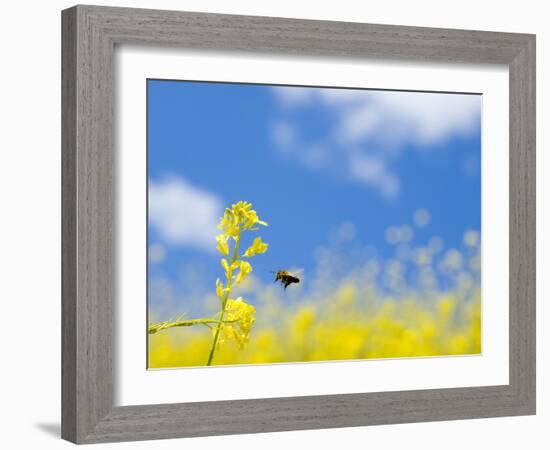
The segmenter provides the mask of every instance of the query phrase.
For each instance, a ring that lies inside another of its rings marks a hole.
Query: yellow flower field
[[[216,353],[216,365],[338,360],[469,354],[481,353],[481,307],[479,291],[472,300],[466,301],[451,293],[427,301],[415,297],[387,298],[380,302],[372,300],[369,295],[362,294],[351,281],[343,284],[325,298],[309,303],[284,306],[276,300],[269,300],[257,308],[258,320],[246,346],[241,349],[237,342],[225,342]],[[161,368],[191,366],[203,366],[212,341],[211,333],[206,329],[195,327],[171,329],[149,336],[149,368]]]
[[[243,234],[260,230],[258,225],[269,226],[261,221],[250,203],[240,201],[227,208],[217,227],[223,231],[216,239],[226,282],[218,278],[215,283],[215,298],[196,299],[213,312],[208,317],[189,319],[184,315],[177,319],[155,323],[150,316],[148,348],[148,368],[157,368],[214,365],[274,363],[475,354],[481,353],[481,304],[479,284],[479,234],[471,229],[464,234],[464,252],[452,248],[440,257],[438,267],[433,266],[434,257],[441,251],[441,243],[434,239],[428,247],[396,252],[402,256],[385,262],[374,260],[344,277],[334,275],[330,266],[338,265],[337,255],[331,253],[320,258],[318,272],[311,279],[311,289],[303,294],[301,285],[281,292],[280,286],[264,285],[252,275],[251,258],[266,253],[270,246],[257,236],[242,255],[238,248]],[[408,259],[417,274],[417,282],[406,278],[403,259]],[[436,286],[438,273],[447,280],[446,291]],[[385,283],[386,289],[378,286]]]

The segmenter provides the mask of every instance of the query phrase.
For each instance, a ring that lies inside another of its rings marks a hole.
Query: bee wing
[[[289,273],[293,275],[299,275],[297,276],[303,275],[304,269],[302,268],[292,268],[288,270]]]

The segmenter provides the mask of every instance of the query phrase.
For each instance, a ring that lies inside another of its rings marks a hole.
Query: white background
[[[60,9],[71,6],[73,2],[52,0],[48,2],[10,2],[3,5],[1,35],[2,57],[1,90],[2,157],[0,187],[2,209],[0,259],[3,346],[0,392],[3,429],[0,441],[5,448],[69,448],[69,444],[59,440],[60,391]],[[546,346],[549,308],[542,301],[550,295],[547,275],[549,242],[544,230],[549,228],[549,201],[544,202],[544,193],[549,190],[548,177],[543,177],[550,169],[547,156],[539,150],[537,163],[538,183],[538,312],[538,416],[294,432],[168,441],[119,444],[116,448],[173,448],[204,449],[222,445],[224,449],[271,448],[310,446],[327,449],[343,445],[390,449],[399,448],[445,449],[482,448],[514,449],[519,448],[542,449],[547,447],[550,399],[545,379],[550,355]],[[544,2],[529,0],[515,2],[466,0],[451,2],[421,0],[409,1],[362,2],[342,0],[334,2],[232,0],[158,1],[120,1],[100,3],[111,5],[355,21],[412,25],[537,33],[537,108],[538,150],[548,145],[548,133],[542,125],[549,122],[548,60],[549,54],[546,43],[550,38]]]
[[[119,271],[116,326],[115,389],[116,405],[126,405],[351,393],[508,384],[508,212],[508,105],[508,70],[501,66],[438,65],[372,61],[338,61],[323,59],[305,61],[295,58],[271,58],[265,55],[243,56],[220,54],[198,55],[194,52],[176,51],[159,52],[149,48],[124,46],[116,52],[117,130],[119,217],[117,232]],[[146,310],[146,247],[146,197],[136,198],[136,192],[146,191],[146,114],[145,81],[146,77],[155,78],[303,84],[445,91],[482,93],[482,168],[482,266],[492,270],[482,270],[482,355],[457,356],[295,364],[261,365],[145,371],[144,362]],[[191,385],[194,389],[181,389]]]

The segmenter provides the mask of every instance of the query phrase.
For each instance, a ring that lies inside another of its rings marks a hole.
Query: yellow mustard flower
[[[230,304],[241,304],[229,299],[233,288],[233,281],[238,284],[245,280],[252,271],[252,267],[249,262],[241,260],[238,252],[241,235],[248,230],[258,230],[253,227],[257,224],[267,226],[266,222],[260,220],[251,203],[240,201],[226,209],[217,227],[224,232],[216,237],[217,250],[225,257],[221,259],[221,265],[225,271],[226,281],[225,288],[221,281],[216,280],[216,293],[221,303],[221,309],[218,316],[218,323],[214,331],[212,344],[208,356],[207,365],[211,365],[216,350],[220,344],[220,339],[233,338],[242,346],[248,340],[248,331],[243,321],[238,330],[227,322],[226,314],[230,309]],[[267,251],[268,244],[262,242],[261,238],[256,238],[253,243],[245,252],[243,256],[249,258]],[[229,238],[234,240],[233,250],[230,249]],[[239,269],[238,274],[234,278],[234,272]]]
[[[261,254],[266,252],[268,248],[269,244],[263,242],[261,238],[262,237],[256,237],[253,242],[253,243],[245,252],[243,256],[246,257],[252,257],[258,254]]]
[[[225,212],[218,225],[217,228],[222,230],[226,236],[235,238],[240,235],[240,223],[239,217],[235,214],[233,210],[226,208]]]
[[[217,249],[222,255],[227,256],[228,256],[229,252],[229,247],[227,242],[228,238],[228,236],[224,234],[219,234],[221,235],[216,236],[217,245]]]
[[[242,297],[239,297],[235,300],[229,299],[226,306],[226,319],[231,325],[225,325],[223,329],[224,334],[227,339],[234,338],[241,349],[248,340],[248,339],[255,320],[255,308],[243,301]]]
[[[236,278],[236,283],[238,284],[242,282],[252,271],[252,267],[249,263],[245,261],[241,261],[240,264],[240,269],[238,274]]]
[[[219,278],[216,281],[216,294],[219,299],[222,300],[225,294],[225,291],[223,283],[221,282]]]
[[[224,344],[226,340],[230,340],[234,338],[234,334],[233,327],[230,325],[222,324],[220,327],[221,330],[217,344],[217,348],[219,348]]]
[[[254,230],[253,226],[257,224],[267,226],[266,222],[259,219],[256,211],[252,209],[252,204],[244,201],[240,201],[237,203],[232,205],[232,209],[226,208],[224,215],[221,219],[218,228],[222,230],[226,236],[236,239],[243,230]]]
[[[255,307],[245,303],[240,296],[237,300],[229,298],[234,287],[234,283],[241,283],[253,271],[250,262],[242,261],[239,255],[239,246],[242,234],[250,230],[258,230],[253,226],[258,225],[268,226],[266,222],[260,220],[251,203],[240,201],[225,210],[217,226],[223,232],[216,236],[217,250],[223,256],[220,261],[226,277],[225,284],[220,279],[216,279],[215,288],[216,295],[220,301],[220,310],[216,317],[203,318],[199,319],[168,321],[150,325],[147,333],[156,335],[158,331],[176,327],[190,327],[194,325],[204,325],[212,329],[212,338],[206,365],[211,366],[217,349],[227,340],[236,340],[241,350],[248,341],[250,332],[254,322]],[[242,256],[249,258],[267,251],[268,246],[258,236]],[[230,249],[230,237],[234,242]],[[233,274],[239,269],[237,276]]]
[[[244,229],[253,229],[255,228],[251,228],[256,224],[267,226],[267,222],[260,220],[255,210],[251,210],[247,211],[243,211],[242,216],[243,214],[243,223]]]
[[[221,262],[222,267],[226,272],[226,274],[229,270],[229,266],[230,267],[228,262],[227,259],[223,258],[222,257]]]

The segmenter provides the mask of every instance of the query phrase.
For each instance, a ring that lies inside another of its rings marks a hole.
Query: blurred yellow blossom
[[[223,332],[228,339],[231,338],[235,339],[240,348],[243,348],[245,343],[248,341],[250,332],[254,324],[255,318],[254,319],[255,309],[253,306],[248,304],[243,301],[242,297],[240,297],[235,300],[231,299],[228,300],[226,306],[226,318],[227,324],[223,327]]]
[[[261,254],[266,252],[268,248],[268,244],[263,242],[262,241],[261,237],[256,237],[253,242],[253,243],[245,252],[243,256],[246,257],[252,257],[258,254]]]
[[[219,312],[213,317],[156,323],[149,326],[149,368],[211,365],[290,362],[448,355],[479,354],[481,350],[481,310],[479,232],[468,230],[464,236],[465,252],[452,248],[445,251],[440,238],[433,238],[426,247],[415,248],[409,243],[404,256],[385,265],[378,259],[369,261],[364,268],[327,283],[325,271],[318,279],[324,283],[311,292],[300,293],[301,298],[281,298],[273,289],[250,276],[252,265],[244,260],[266,252],[269,245],[256,236],[243,254],[239,252],[242,234],[258,225],[267,225],[252,208],[252,204],[241,201],[226,209],[217,227],[224,232],[216,237],[217,249],[223,257],[221,263],[227,280],[216,279],[215,291],[219,302]],[[415,267],[418,284],[409,287],[405,269],[406,260]],[[376,276],[384,277],[401,289],[388,292],[377,285]],[[438,270],[453,283],[443,288],[435,284]],[[252,298],[256,307],[232,295],[234,288],[245,294],[248,302]],[[395,227],[401,233],[398,244],[409,240],[408,231],[403,227]],[[252,289],[241,284],[248,278],[254,281]]]
[[[228,238],[228,236],[224,234],[219,234],[221,235],[216,236],[217,245],[217,249],[222,255],[227,256],[228,256],[229,252],[229,247],[227,242]]]
[[[439,294],[431,302],[419,295],[393,299],[379,292],[374,295],[381,303],[370,303],[367,293],[354,281],[346,280],[327,292],[313,304],[284,304],[272,299],[255,308],[241,299],[228,299],[221,338],[223,345],[218,344],[215,361],[217,365],[235,364],[297,362],[449,355],[480,354],[481,350],[481,305],[479,289],[471,299],[461,299],[453,292]],[[150,335],[149,367],[205,366],[204,354],[212,338],[200,329],[186,327]]]
[[[473,230],[469,230],[465,232],[463,239],[464,243],[469,247],[475,247],[478,245],[479,241],[479,234],[477,231]]]
[[[222,300],[224,296],[225,292],[223,284],[220,280],[219,277],[216,281],[216,294],[219,299]]]
[[[246,261],[241,261],[240,264],[240,269],[238,274],[236,278],[236,283],[238,284],[245,280],[248,275],[252,272],[252,268],[251,264]]]

